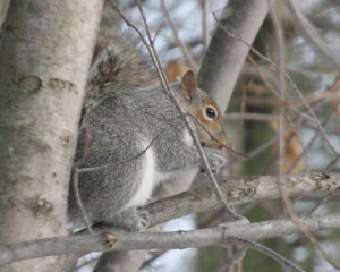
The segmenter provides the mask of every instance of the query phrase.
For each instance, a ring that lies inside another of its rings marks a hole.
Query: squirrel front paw
[[[142,209],[138,208],[136,208],[136,223],[137,231],[141,231],[145,230],[148,226],[149,222],[148,216],[149,216],[148,212]]]
[[[131,231],[144,231],[148,225],[148,213],[144,210],[133,207],[124,212],[124,214],[127,214],[124,217],[125,226]]]
[[[227,161],[225,154],[222,151],[211,148],[205,148],[206,154],[210,165],[212,170],[214,173],[218,173],[225,164]]]
[[[131,231],[141,231],[145,230],[148,225],[148,214],[145,210],[139,209],[135,207],[132,207],[119,213],[112,216],[109,220],[105,220],[105,221],[109,221],[109,223],[105,222],[105,225],[109,225],[114,228],[119,228]]]

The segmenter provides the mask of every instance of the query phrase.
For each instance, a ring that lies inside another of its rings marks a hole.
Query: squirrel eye
[[[213,120],[217,117],[217,113],[216,110],[212,107],[206,107],[204,110],[204,114],[206,118],[206,119]]]

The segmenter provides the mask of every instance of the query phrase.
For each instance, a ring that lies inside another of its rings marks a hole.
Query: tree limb
[[[187,214],[194,213],[217,210],[223,207],[221,203],[214,193],[213,189],[209,187],[202,187],[200,188],[195,188],[181,194],[163,199],[159,201],[148,204],[142,209],[149,214],[148,220],[149,227]],[[256,200],[271,199],[279,199],[281,196],[277,182],[277,176],[263,176],[261,177],[237,178],[225,180],[220,183],[221,190],[227,195],[230,205],[238,205],[252,202]],[[312,174],[308,176],[282,176],[282,184],[286,185],[286,190],[290,197],[295,197],[312,196],[321,197],[332,192],[337,192],[340,187],[340,174],[335,173],[328,175],[320,173],[321,174]]]
[[[35,258],[46,256],[70,254],[78,253],[85,254],[98,251],[107,252],[115,250],[148,249],[158,248],[162,249],[195,247],[220,246],[229,241],[229,237],[237,237],[241,239],[258,240],[272,238],[298,232],[298,228],[296,224],[287,219],[268,221],[257,223],[235,225],[234,223],[226,224],[221,227],[187,231],[153,232],[109,232],[98,234],[67,237],[61,237],[40,239],[22,242],[14,244],[0,246],[0,265]],[[325,216],[314,216],[311,218],[302,217],[298,218],[307,226],[310,231],[314,231],[322,229],[340,228],[340,214],[333,214]]]

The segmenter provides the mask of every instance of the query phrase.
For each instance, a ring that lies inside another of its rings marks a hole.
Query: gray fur
[[[155,154],[156,172],[160,174],[157,178],[157,183],[161,180],[162,176],[176,178],[176,171],[181,172],[185,170],[197,170],[202,161],[194,145],[189,145],[185,142],[183,137],[186,127],[175,106],[164,92],[158,89],[129,88],[116,91],[110,85],[104,88],[112,88],[111,92],[106,91],[107,95],[93,108],[87,109],[84,115],[78,141],[78,147],[76,157],[76,164],[78,169],[100,167],[100,169],[80,174],[78,183],[80,196],[90,221],[107,222],[113,223],[118,226],[125,226],[132,228],[139,223],[133,219],[139,216],[132,212],[128,212],[133,218],[131,222],[117,222],[121,221],[129,221],[126,215],[127,211],[135,207],[126,207],[127,203],[140,187],[146,162],[145,157],[145,143],[149,144]],[[70,186],[69,214],[71,219],[80,218],[80,213],[75,200],[72,186]],[[206,95],[199,89],[197,95]],[[179,85],[174,85],[175,90],[179,91]]]
[[[92,137],[92,144],[95,148],[95,154],[99,153],[101,157],[94,161],[89,162],[85,167],[90,167],[100,166],[106,161],[105,157],[113,157],[114,160],[123,161],[132,158],[140,153],[144,150],[140,145],[141,139],[147,139],[150,144],[153,141],[152,145],[156,151],[157,157],[157,163],[160,171],[165,172],[188,167],[188,165],[197,164],[198,158],[196,148],[187,146],[183,141],[183,135],[186,128],[185,124],[175,106],[164,92],[157,88],[151,90],[147,88],[131,88],[124,90],[120,90],[109,95],[90,113],[90,131],[94,131],[97,133],[91,133]],[[101,150],[97,150],[100,145]],[[109,159],[108,163],[113,162]]]

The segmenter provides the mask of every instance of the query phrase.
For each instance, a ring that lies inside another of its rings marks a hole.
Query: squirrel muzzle
[[[229,148],[228,143],[229,143],[225,132],[226,131],[222,130],[216,135],[216,134],[209,131],[201,131],[203,130],[199,131],[199,136],[201,140],[201,145],[204,147],[208,147],[212,148],[221,149],[225,148],[227,149]]]

